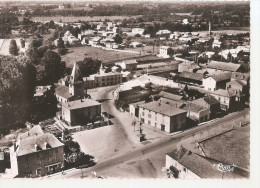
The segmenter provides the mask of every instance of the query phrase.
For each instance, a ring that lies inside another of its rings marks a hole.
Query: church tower
[[[105,73],[105,69],[102,63],[101,63],[99,71],[99,75],[101,75]]]
[[[77,97],[80,96],[84,96],[84,85],[82,77],[80,73],[78,65],[75,62],[74,64],[70,78],[69,83],[69,91],[70,95]]]

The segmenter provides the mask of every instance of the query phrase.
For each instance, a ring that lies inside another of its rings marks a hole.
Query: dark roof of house
[[[102,105],[100,103],[94,100],[90,99],[79,99],[81,100],[77,100],[65,103],[62,103],[63,106],[68,109],[71,110],[77,109],[84,108],[92,106]]]
[[[215,95],[224,96],[228,97],[235,96],[235,93],[230,92],[227,90],[221,89],[217,89],[219,90],[212,91],[211,94]]]
[[[59,147],[64,145],[54,136],[55,135],[49,133],[45,133],[45,134],[38,135],[34,135],[23,139],[20,139],[20,142],[16,151],[18,156],[26,155],[32,153],[36,152],[40,150],[45,150],[50,148],[54,148]]]
[[[228,71],[234,72],[238,71],[238,69],[242,66],[239,64],[229,63],[217,61],[212,61],[206,66],[209,68]]]
[[[148,110],[150,110],[154,112],[155,112],[168,116],[173,116],[179,114],[184,113],[187,111],[178,108],[174,106],[167,104],[161,103],[156,101],[152,101],[154,102],[146,103],[138,106],[144,108]]]
[[[68,99],[72,97],[72,96],[69,92],[69,87],[62,85],[58,85],[55,89],[55,91],[56,95],[60,96],[66,99]]]
[[[212,96],[208,95],[210,96],[206,96],[202,98],[197,99],[192,101],[191,103],[197,104],[202,106],[207,107],[210,105],[219,104],[220,102]]]
[[[164,98],[173,100],[178,101],[182,100],[183,96],[177,95],[170,93],[162,91],[159,93],[159,96],[164,97]]]
[[[228,84],[226,85],[231,85],[229,84],[233,85],[246,86],[246,83],[242,82],[244,81],[238,80],[234,80],[226,83]]]
[[[230,80],[231,78],[231,73],[222,73],[224,74],[219,74],[211,76],[215,81],[217,81]]]
[[[160,102],[162,104],[167,104],[173,106],[175,106],[177,108],[181,108],[186,104],[183,102],[181,102],[169,99],[162,97],[156,102]]]
[[[203,80],[204,76],[203,74],[190,72],[185,71],[183,72],[179,75],[180,77],[194,80],[201,81]]]

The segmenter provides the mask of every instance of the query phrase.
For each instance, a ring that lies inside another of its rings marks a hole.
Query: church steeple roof
[[[77,63],[74,63],[74,64],[71,75],[70,83],[73,84],[79,81],[82,81],[82,77],[80,73],[79,67],[78,67]]]

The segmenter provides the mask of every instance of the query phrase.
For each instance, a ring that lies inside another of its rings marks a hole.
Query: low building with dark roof
[[[132,71],[137,69],[137,63],[136,59],[131,59],[129,60],[124,60],[119,63],[115,63],[115,65],[119,65],[123,70]]]
[[[202,98],[197,99],[192,101],[193,104],[197,104],[205,107],[210,109],[210,118],[212,118],[217,114],[215,113],[220,112],[220,102],[212,96],[208,95],[210,96],[206,96]]]
[[[63,156],[64,152],[64,146],[53,134],[47,133],[40,133],[39,131],[35,131],[41,134],[32,134],[28,136],[24,137],[20,137],[10,148],[10,155],[11,169],[12,177],[37,177],[46,175],[51,173],[58,172],[64,165],[64,160]]]
[[[139,105],[139,120],[143,123],[169,133],[180,131],[186,128],[186,119],[187,113],[186,111],[175,106],[170,104],[162,103],[159,101],[154,101],[152,102]]]
[[[225,62],[215,61],[209,61],[211,62],[207,65],[207,69],[210,74],[212,73],[223,72],[242,72],[244,71],[244,67],[243,69],[242,65],[229,62],[230,63]]]
[[[183,96],[178,95],[170,93],[163,91],[162,91],[157,95],[160,97],[161,97],[172,100],[177,101],[179,101],[183,99]]]
[[[203,81],[203,79],[205,76],[203,74],[190,72],[185,71],[181,73],[180,74],[178,80],[178,82],[184,83],[192,85],[202,85]]]
[[[98,102],[94,100],[90,99],[81,99],[79,100],[71,101],[66,103],[62,103],[62,114],[61,118],[69,124],[72,125],[87,124],[87,123],[95,121],[97,117],[101,115],[101,104]]]
[[[226,83],[230,81],[231,79],[231,73],[224,73],[222,74],[218,74],[209,76],[203,79],[203,84],[201,85],[203,85],[205,90],[214,91],[218,89],[225,89],[226,87]]]

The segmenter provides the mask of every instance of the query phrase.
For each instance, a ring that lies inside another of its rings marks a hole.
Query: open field
[[[126,18],[137,18],[142,16],[140,15],[136,15],[138,16],[94,16],[92,17],[88,16],[70,17],[57,16],[53,17],[45,17],[47,16],[39,17],[32,17],[31,20],[34,21],[49,21],[51,20],[56,21],[69,22],[78,22],[78,20],[85,21],[105,21],[103,20],[108,19],[112,21],[115,20],[122,20]],[[19,17],[19,21],[22,20],[22,17]]]
[[[89,57],[95,59],[99,59],[103,62],[106,63],[123,60],[124,59],[139,57],[140,57],[140,55],[132,53],[124,52],[118,52],[110,50],[104,50],[100,48],[88,46],[82,46],[80,47],[76,47],[68,48],[68,52],[66,55],[62,56],[62,61],[65,61],[67,67],[72,67],[74,62],[80,61],[84,59],[85,57]]]

